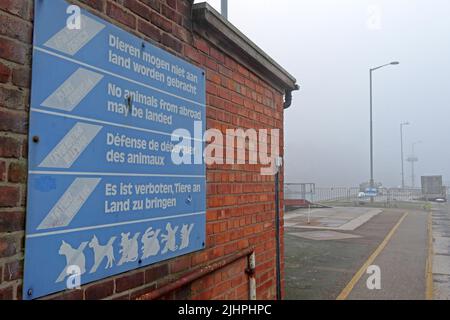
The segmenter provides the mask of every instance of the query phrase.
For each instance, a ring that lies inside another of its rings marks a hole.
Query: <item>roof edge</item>
[[[296,79],[260,48],[233,25],[211,6],[205,2],[193,4],[193,20],[196,31],[203,35],[209,40],[219,47],[225,52],[236,58],[240,62],[247,66],[253,71],[262,77],[274,83],[279,89],[292,91],[298,88]]]

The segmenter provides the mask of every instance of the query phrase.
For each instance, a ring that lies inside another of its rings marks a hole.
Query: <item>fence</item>
[[[303,199],[315,203],[346,202],[353,203],[358,203],[369,202],[370,198],[366,196],[361,196],[361,191],[359,187],[317,187],[312,183],[288,183],[284,185],[285,200],[292,200]],[[420,200],[422,196],[421,189],[413,188],[379,188],[377,196],[373,197],[373,202],[382,202],[387,204],[400,201],[409,201]]]

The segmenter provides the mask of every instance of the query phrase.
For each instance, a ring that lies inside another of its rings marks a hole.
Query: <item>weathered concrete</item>
[[[437,300],[450,300],[450,205],[448,204],[435,204],[432,213],[433,255],[433,298]]]
[[[349,300],[422,300],[426,298],[426,265],[428,254],[427,212],[416,212],[415,211],[408,214],[380,254],[376,258],[371,265],[379,266],[381,273],[381,289],[377,289],[371,290],[367,288],[367,280],[370,274],[364,274],[355,286],[348,297]]]
[[[320,241],[305,239],[289,234],[298,232],[300,228],[287,227],[285,233],[285,261],[286,299],[335,299],[359,269],[383,240],[402,215],[404,211],[396,210],[387,210],[375,216],[368,222],[353,231],[345,232],[360,237],[358,238],[328,241]]]
[[[334,230],[349,231],[354,230],[364,224],[382,211],[381,209],[353,207],[339,207],[335,208],[329,208],[313,209],[310,211],[303,209],[293,211],[285,215],[285,226],[288,227],[308,229],[315,229]],[[310,219],[308,224],[308,215]]]
[[[316,231],[298,232],[288,233],[291,235],[295,236],[312,240],[319,240],[317,241],[326,240],[338,240],[347,239],[358,238],[361,236],[338,232],[329,230],[324,230],[326,231]]]

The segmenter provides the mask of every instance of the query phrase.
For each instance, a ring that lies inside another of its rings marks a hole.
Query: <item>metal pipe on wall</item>
[[[255,279],[255,260],[253,257],[253,262],[250,262],[251,256],[254,256],[254,248],[250,247],[227,257],[221,260],[196,269],[183,274],[173,281],[163,285],[156,289],[137,298],[137,300],[153,300],[164,296],[173,291],[191,283],[194,281],[225,267],[244,257],[248,257],[248,268],[244,271],[250,276],[250,282],[252,278]],[[256,282],[254,279],[254,294],[256,300]],[[250,300],[253,293],[249,292]]]
[[[276,294],[277,300],[281,300],[281,273],[280,250],[280,223],[279,200],[279,171],[275,175],[275,215],[276,237],[276,290],[277,290]]]

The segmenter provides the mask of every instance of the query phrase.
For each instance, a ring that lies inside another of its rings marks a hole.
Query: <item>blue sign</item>
[[[204,161],[200,161],[203,150],[203,136],[205,129],[205,76],[202,70],[144,41],[87,12],[62,0],[45,0],[35,2],[35,14],[29,142],[29,173],[23,298],[33,299],[199,250],[205,247],[206,169]],[[192,157],[192,163],[175,161],[179,158]]]
[[[365,195],[369,197],[376,197],[378,194],[378,189],[376,188],[366,188],[365,191]]]

